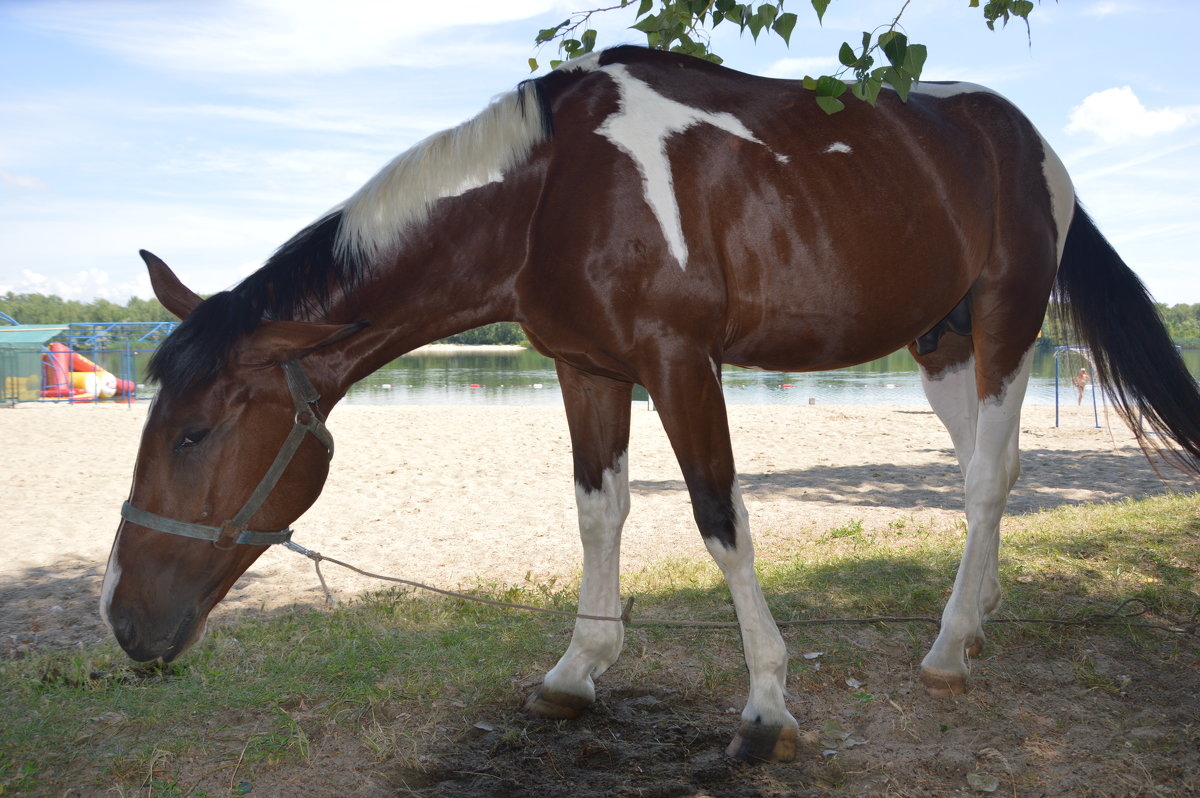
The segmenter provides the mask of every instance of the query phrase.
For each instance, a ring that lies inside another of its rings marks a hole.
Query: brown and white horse
[[[1080,209],[1065,168],[1024,116],[1001,97],[973,85],[924,83],[906,105],[886,93],[875,110],[858,103],[827,117],[799,83],[753,77],[687,57],[620,47],[576,62],[500,97],[474,120],[431,137],[397,158],[345,203],[295,236],[242,284],[202,301],[155,256],[143,252],[159,300],[184,321],[151,361],[150,376],[162,386],[147,418],[129,497],[108,563],[101,608],[121,645],[136,660],[174,660],[201,636],[208,613],[252,562],[319,496],[333,447],[322,420],[353,383],[419,345],[486,323],[515,319],[539,351],[556,360],[571,434],[584,567],[579,605],[582,614],[619,615],[619,542],[629,505],[627,454],[633,384],[647,387],[678,458],[700,532],[729,584],[742,632],[751,690],[730,754],[755,761],[792,758],[799,726],[784,704],[786,651],[756,578],[749,525],[731,450],[719,370],[722,363],[785,371],[826,370],[863,362],[908,345],[919,364],[930,403],[950,431],[965,481],[968,539],[939,633],[922,665],[923,682],[933,694],[963,690],[970,656],[983,645],[982,621],[1002,600],[997,571],[1000,518],[1018,471],[1018,423],[1033,343],[1054,290],[1096,358],[1098,376],[1149,425],[1181,444],[1180,461],[1195,472],[1200,454],[1200,396],[1164,331],[1143,288]],[[568,649],[526,704],[535,715],[573,717],[595,700],[594,680],[615,662],[623,645],[620,623],[579,619]]]

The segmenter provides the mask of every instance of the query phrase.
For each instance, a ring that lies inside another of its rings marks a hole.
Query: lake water
[[[415,352],[393,362],[352,388],[345,401],[354,404],[438,404],[493,405],[557,404],[562,402],[553,362],[531,350],[489,351]],[[728,366],[723,368],[724,394],[729,404],[807,404],[811,398],[820,404],[925,404],[925,400],[915,362],[905,350],[869,363],[835,371],[800,373],[761,372]],[[1036,352],[1026,403],[1052,406],[1055,402],[1055,360],[1053,352]],[[1068,380],[1082,366],[1094,371],[1074,352],[1063,352],[1059,357],[1061,403],[1074,402],[1074,392]],[[1193,375],[1200,373],[1200,350],[1185,350],[1182,354]],[[638,387],[634,399],[646,399],[646,392]],[[1103,401],[1098,391],[1095,399]]]

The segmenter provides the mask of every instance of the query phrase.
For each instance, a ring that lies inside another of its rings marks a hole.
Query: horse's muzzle
[[[140,662],[159,660],[167,664],[181,655],[203,635],[205,621],[194,609],[189,608],[178,614],[167,617],[154,619],[143,617],[118,605],[108,609],[108,617],[113,633],[121,647],[131,659]]]

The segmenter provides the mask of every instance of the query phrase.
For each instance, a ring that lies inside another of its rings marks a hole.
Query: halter
[[[251,531],[245,526],[266,501],[302,443],[306,434],[310,433],[325,446],[331,460],[334,449],[333,438],[324,424],[325,418],[316,404],[320,397],[297,359],[281,363],[296,412],[293,426],[268,470],[239,512],[219,527],[177,520],[136,508],[128,500],[122,505],[121,516],[134,524],[161,532],[195,539],[211,541],[217,549],[229,550],[238,544],[265,546],[289,541],[292,534],[291,528],[273,532]]]

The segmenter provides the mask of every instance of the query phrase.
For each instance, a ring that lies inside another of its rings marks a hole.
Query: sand
[[[294,524],[297,543],[367,569],[445,587],[491,582],[512,583],[575,576],[580,566],[568,433],[561,407],[349,406],[335,408],[329,424],[338,444],[329,480],[318,503]],[[0,507],[0,654],[15,655],[34,647],[68,647],[107,638],[96,612],[103,571],[130,480],[147,405],[74,406],[30,403],[0,410],[0,431],[5,479]],[[945,430],[925,406],[829,406],[732,406],[729,410],[734,447],[752,528],[774,551],[809,533],[859,520],[869,529],[904,516],[931,527],[954,527],[962,517],[961,479]],[[1065,408],[1061,427],[1054,426],[1054,407],[1027,407],[1022,424],[1023,474],[1009,502],[1010,513],[1064,504],[1143,496],[1196,485],[1168,469],[1163,483],[1114,415],[1111,428],[1094,428],[1090,408]],[[655,413],[635,404],[630,457],[632,508],[624,535],[623,570],[632,571],[667,558],[706,558],[679,471]],[[309,560],[276,546],[257,561],[213,614],[213,620],[325,600]],[[342,599],[384,585],[326,565],[329,587]]]

